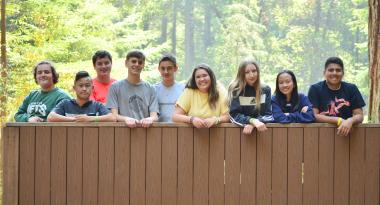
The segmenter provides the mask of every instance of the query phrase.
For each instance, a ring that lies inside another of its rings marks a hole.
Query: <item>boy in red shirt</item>
[[[113,82],[117,81],[116,80],[110,77],[110,75],[112,67],[112,57],[110,53],[104,50],[99,50],[94,54],[92,58],[93,66],[96,71],[97,76],[96,77],[92,79],[93,83],[93,90],[91,94],[90,99],[94,101],[100,102],[104,104],[106,103],[108,91]]]

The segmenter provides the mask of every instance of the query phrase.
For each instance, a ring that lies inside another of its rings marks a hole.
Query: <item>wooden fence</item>
[[[364,205],[380,205],[380,124],[364,124],[354,128],[349,137],[337,136],[335,127],[327,124],[294,124],[290,125],[270,124],[268,131],[247,136],[241,133],[241,129],[231,124],[224,124],[218,127],[209,129],[197,129],[181,124],[156,124],[151,128],[127,128],[121,123],[88,124],[58,123],[31,124],[25,123],[9,123],[3,130],[3,201],[5,205],[82,204],[165,205],[236,205],[240,204],[275,205]]]

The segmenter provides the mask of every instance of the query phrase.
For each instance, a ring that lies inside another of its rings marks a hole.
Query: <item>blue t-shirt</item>
[[[110,112],[102,103],[94,101],[89,100],[91,101],[86,102],[83,106],[79,106],[76,101],[75,99],[67,99],[62,101],[58,104],[56,106],[52,111],[60,115],[70,117],[82,114],[85,114],[89,116],[100,116],[108,114]]]
[[[182,93],[184,89],[185,86],[183,84],[176,82],[170,87],[167,87],[161,82],[154,85],[156,90],[159,108],[159,122],[172,122],[172,116],[174,112],[175,104]]]
[[[309,90],[308,96],[314,108],[318,108],[321,114],[328,116],[341,117],[345,119],[352,117],[352,113],[354,109],[361,108],[365,106],[363,98],[356,85],[350,83],[344,82],[341,83],[341,87],[337,90],[332,90],[328,88],[326,81],[322,81],[312,85]]]

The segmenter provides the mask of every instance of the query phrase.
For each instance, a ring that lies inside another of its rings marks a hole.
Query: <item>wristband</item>
[[[250,124],[254,124],[254,121],[257,119],[253,118],[250,118],[249,121]]]
[[[192,116],[191,115],[189,122],[190,120],[190,124],[193,124],[194,117]]]
[[[220,123],[220,117],[216,117],[215,121],[215,125],[221,124]]]
[[[337,122],[337,126],[340,126],[342,122],[342,118],[340,117],[339,117]]]

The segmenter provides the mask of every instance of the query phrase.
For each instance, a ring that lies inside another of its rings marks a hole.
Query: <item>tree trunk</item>
[[[313,50],[314,55],[311,56],[309,63],[309,67],[311,75],[310,75],[308,84],[311,84],[318,80],[318,77],[321,72],[320,65],[321,53],[321,46],[314,37],[311,41],[313,46],[311,49]],[[318,36],[320,31],[321,23],[321,12],[322,4],[321,0],[316,0],[315,8],[314,23],[314,35]]]
[[[207,51],[208,47],[212,45],[211,22],[211,17],[210,6],[208,2],[204,2],[204,23],[203,42],[203,46],[201,58],[202,56],[203,60],[207,60],[204,58],[207,58]]]
[[[177,29],[176,31],[177,21],[177,2],[178,1],[174,0],[172,2],[173,9],[171,10],[173,11],[172,28],[171,38],[172,46],[172,51],[171,51],[173,55],[176,55],[176,44],[177,42],[176,35]]]
[[[161,23],[161,32],[160,43],[163,43],[167,41],[167,34],[168,20],[167,16],[165,14],[162,16]]]
[[[6,40],[6,0],[1,0],[1,78],[0,82],[1,82],[0,86],[1,86],[0,101],[1,106],[0,107],[0,121],[1,125],[5,120],[7,115],[6,103],[7,105],[7,77],[8,79],[7,71]]]
[[[370,81],[369,112],[369,119],[371,122],[380,123],[380,91],[379,86],[380,72],[380,4],[378,0],[369,0],[369,20],[368,24],[369,42],[368,41],[369,47],[369,77]]]
[[[194,64],[194,30],[193,13],[194,5],[193,0],[186,0],[185,3],[185,65],[184,72],[185,76],[189,76],[186,74],[189,74]]]

